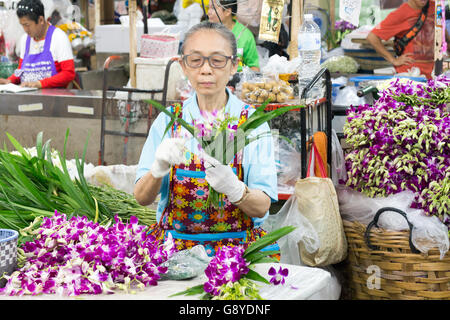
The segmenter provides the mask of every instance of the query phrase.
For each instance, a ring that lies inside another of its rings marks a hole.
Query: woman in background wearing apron
[[[277,178],[274,158],[273,143],[271,136],[256,140],[248,145],[227,165],[223,165],[213,158],[205,156],[197,149],[198,144],[194,138],[187,138],[182,127],[175,125],[165,134],[165,129],[170,120],[164,113],[160,113],[151,128],[140,158],[136,178],[134,194],[138,202],[143,205],[151,204],[160,192],[161,198],[158,203],[157,216],[158,223],[150,227],[151,233],[161,241],[170,233],[175,241],[178,250],[187,249],[198,244],[204,245],[209,256],[213,256],[220,246],[229,245],[247,245],[265,233],[260,226],[269,213],[271,202],[277,201]],[[194,26],[186,34],[180,61],[183,70],[196,92],[181,104],[171,105],[170,110],[189,123],[202,122],[206,114],[223,111],[238,119],[236,126],[242,124],[255,109],[238,99],[226,86],[229,79],[236,71],[238,62],[235,37],[225,26],[215,23],[205,22]],[[225,195],[223,207],[219,209],[207,204],[209,185],[218,192]],[[255,129],[254,135],[270,131],[269,125],[266,123]],[[275,244],[267,250],[278,249]]]
[[[44,7],[40,0],[21,0],[17,6],[17,14],[20,23],[24,29],[25,33],[18,44],[20,48],[20,56],[19,65],[14,74],[7,79],[0,79],[0,84],[13,83],[28,87],[41,88],[66,88],[69,83],[75,78],[75,72],[72,48],[69,39],[65,33],[47,22],[44,15]]]

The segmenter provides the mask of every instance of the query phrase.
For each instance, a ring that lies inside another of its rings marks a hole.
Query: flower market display
[[[156,212],[138,204],[133,196],[107,186],[101,187],[88,184],[84,178],[84,155],[81,159],[75,159],[76,173],[68,167],[65,151],[61,154],[57,151],[51,151],[49,141],[43,143],[42,133],[38,133],[36,141],[35,154],[31,154],[21,146],[15,138],[8,134],[9,139],[17,151],[0,150],[0,228],[9,228],[17,231],[28,226],[36,217],[41,216],[52,217],[55,210],[65,213],[70,217],[77,215],[84,215],[93,221],[105,224],[114,220],[114,216],[118,214],[121,219],[128,220],[133,215],[138,217],[142,224],[150,225],[156,221]],[[19,236],[19,244],[23,237]],[[68,131],[65,138],[67,143]]]
[[[347,122],[344,127],[345,140],[350,146],[350,151],[344,159],[348,176],[346,185],[371,197],[382,197],[408,190],[414,191],[415,197],[411,207],[421,209],[429,216],[437,216],[450,230],[450,119],[449,114],[450,92],[450,77],[440,76],[425,83],[415,83],[396,80],[390,86],[380,93],[380,98],[372,105],[352,106],[347,113]]]
[[[36,147],[25,150],[15,138],[7,134],[16,151],[0,150],[0,227],[19,231],[17,269],[10,275],[0,275],[0,279],[6,280],[6,285],[0,289],[0,295],[16,296],[50,294],[61,296],[77,296],[85,294],[113,294],[121,291],[132,293],[150,286],[156,286],[168,269],[166,262],[177,251],[170,235],[162,244],[147,232],[148,226],[155,221],[148,208],[140,207],[132,196],[107,186],[100,187],[87,184],[83,176],[84,158],[75,160],[76,174],[69,172],[65,153],[50,149],[49,141],[43,143],[41,132],[36,138]],[[295,227],[284,227],[260,238],[245,250],[241,247],[222,247],[204,270],[207,280],[203,285],[189,289],[186,294],[203,293],[203,299],[260,299],[258,282],[268,285],[280,285],[288,275],[288,269],[271,267],[267,275],[271,281],[251,269],[254,264],[279,262],[270,256],[280,252],[263,249],[291,231]],[[144,223],[134,213],[141,215]],[[228,126],[229,131],[237,129]],[[200,125],[194,130],[201,130]]]
[[[145,232],[146,226],[139,225],[137,217],[131,217],[130,223],[123,223],[116,215],[115,223],[110,226],[104,226],[89,220],[84,216],[67,219],[67,215],[56,212],[52,217],[44,217],[41,226],[32,232],[35,236],[35,240],[24,243],[23,252],[25,259],[24,265],[10,276],[5,276],[8,280],[6,286],[0,289],[0,294],[13,295],[52,293],[69,296],[84,294],[114,293],[114,289],[129,290],[157,285],[161,273],[167,272],[167,268],[158,266],[169,258],[176,251],[171,236],[162,245],[158,245],[154,238]]]

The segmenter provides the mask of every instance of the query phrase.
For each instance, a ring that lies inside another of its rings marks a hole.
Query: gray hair
[[[186,32],[184,41],[181,48],[181,53],[184,54],[185,46],[190,37],[192,37],[196,32],[204,30],[213,30],[219,34],[229,43],[232,54],[235,58],[237,56],[237,48],[236,39],[233,33],[227,28],[224,25],[207,21],[204,21],[193,26]],[[232,61],[235,62],[236,58]]]

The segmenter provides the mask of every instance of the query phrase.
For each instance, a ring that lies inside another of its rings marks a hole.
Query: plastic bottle
[[[314,77],[320,69],[321,49],[321,31],[317,24],[314,22],[312,14],[304,14],[304,20],[299,30],[298,37],[298,46],[299,54],[302,59],[299,70],[298,81],[299,79],[299,97],[301,97],[303,90],[306,86]],[[316,98],[320,91],[320,87],[318,83],[307,95],[308,98]]]

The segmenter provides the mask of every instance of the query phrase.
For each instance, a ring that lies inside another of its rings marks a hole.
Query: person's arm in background
[[[414,59],[412,58],[412,54],[409,53],[401,55],[400,57],[395,57],[387,50],[383,44],[381,39],[376,35],[374,33],[370,32],[366,39],[379,54],[387,60],[387,61],[395,66],[401,66],[401,65],[414,63]]]
[[[244,65],[245,65],[249,67],[254,71],[258,72],[260,71],[259,62],[259,57],[258,52],[256,46],[256,42],[251,31],[247,29],[246,31],[245,29],[246,35],[246,39],[244,47],[243,60]]]
[[[75,74],[74,59],[60,62],[61,70],[55,75],[46,79],[40,80],[41,86],[43,88],[66,88],[71,81],[75,79]]]

